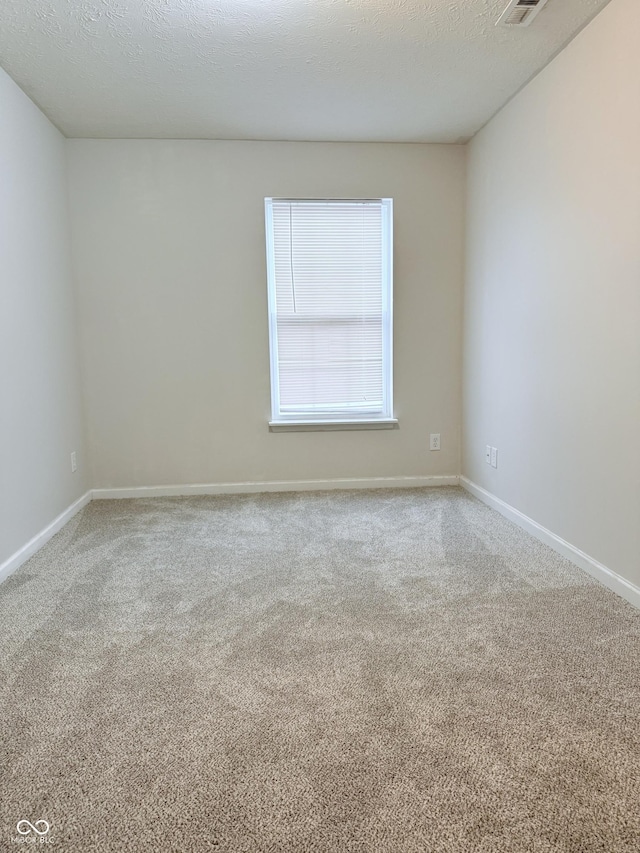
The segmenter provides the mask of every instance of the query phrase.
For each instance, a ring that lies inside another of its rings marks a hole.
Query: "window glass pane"
[[[268,200],[266,205],[270,300],[273,401],[273,419],[330,417],[334,415],[391,417],[390,404],[390,200],[359,202]]]

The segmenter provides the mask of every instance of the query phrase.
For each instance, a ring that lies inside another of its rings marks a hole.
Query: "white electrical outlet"
[[[441,447],[440,442],[440,434],[430,434],[430,451],[439,451]]]
[[[491,447],[490,445],[486,445],[485,454],[485,459],[486,463],[490,465],[491,463]]]
[[[72,473],[75,473],[77,469],[77,462],[76,451],[72,451],[74,452],[71,452],[71,469]]]
[[[491,465],[493,468],[497,468],[497,464],[498,452],[497,448],[493,447],[491,447]]]

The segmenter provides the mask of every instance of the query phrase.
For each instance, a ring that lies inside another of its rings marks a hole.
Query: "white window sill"
[[[395,429],[399,426],[397,418],[381,419],[355,421],[343,420],[295,421],[269,421],[269,428],[271,432],[291,432],[351,430]]]

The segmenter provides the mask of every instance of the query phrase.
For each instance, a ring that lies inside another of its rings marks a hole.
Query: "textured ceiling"
[[[0,0],[0,63],[67,136],[378,141],[463,141],[471,136],[609,0],[551,0],[529,28],[504,29],[493,26],[508,0],[191,0]]]

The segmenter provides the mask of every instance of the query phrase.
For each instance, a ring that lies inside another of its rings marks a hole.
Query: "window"
[[[271,427],[306,427],[331,428],[394,425],[392,399],[392,200],[295,200],[265,199],[266,224],[272,407]]]

